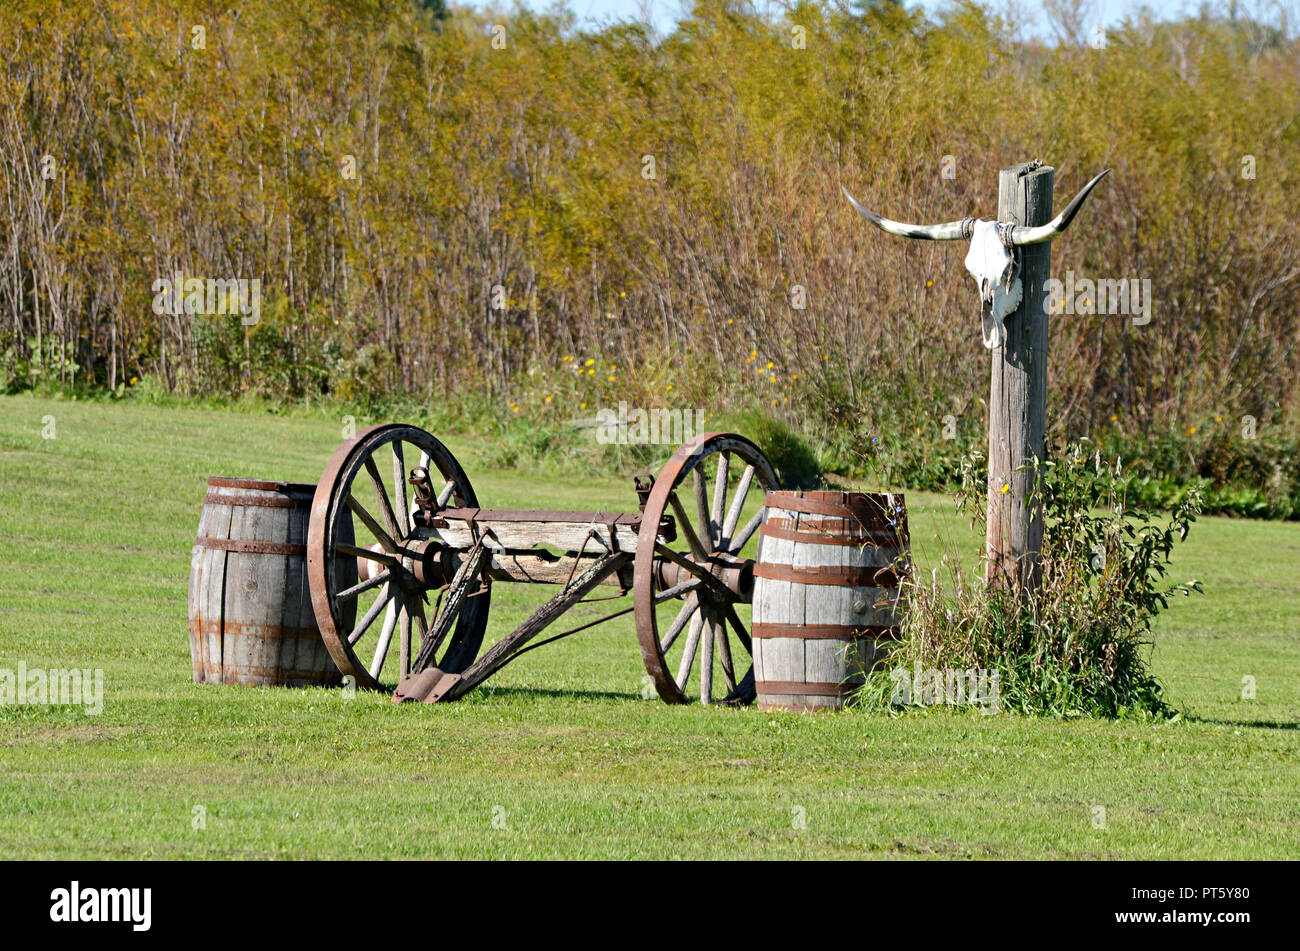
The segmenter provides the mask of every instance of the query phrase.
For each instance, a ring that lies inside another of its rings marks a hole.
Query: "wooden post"
[[[1003,344],[992,352],[988,432],[987,578],[991,584],[1011,584],[1033,592],[1041,580],[1039,562],[1043,529],[1041,503],[1026,503],[1034,488],[1035,473],[1017,469],[1045,456],[1045,418],[1047,379],[1048,316],[1044,304],[1045,285],[1050,273],[1051,241],[1018,248],[1023,295],[1019,308],[1006,318]],[[1054,169],[1037,163],[1022,163],[1000,171],[998,220],[1028,226],[1047,224],[1052,216]]]

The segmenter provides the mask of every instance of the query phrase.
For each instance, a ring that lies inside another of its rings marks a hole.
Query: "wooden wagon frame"
[[[749,703],[755,696],[750,629],[736,608],[752,601],[754,560],[741,554],[763,522],[763,506],[740,525],[750,495],[779,489],[773,466],[754,443],[733,433],[707,432],[683,444],[657,476],[636,476],[637,511],[627,512],[483,509],[460,463],[434,435],[408,424],[387,424],[364,429],[334,452],[314,494],[307,541],[308,572],[313,608],[324,641],[341,672],[363,688],[384,691],[385,664],[395,639],[399,667],[394,700],[448,701],[458,699],[524,652],[634,611],[643,664],[664,702]],[[510,633],[482,652],[493,582],[556,584],[560,590]],[[538,636],[565,611],[583,602],[601,585],[618,586],[611,600],[632,593],[634,604],[540,641]]]

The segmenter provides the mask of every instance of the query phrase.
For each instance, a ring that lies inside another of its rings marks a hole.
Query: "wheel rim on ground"
[[[386,661],[396,652],[396,680],[406,677],[434,614],[426,589],[416,580],[410,543],[431,537],[428,529],[415,530],[412,517],[416,507],[407,480],[413,468],[426,467],[439,507],[479,507],[476,495],[460,464],[442,443],[426,431],[406,424],[388,424],[367,428],[343,444],[332,457],[314,494],[307,542],[308,574],[314,611],[323,641],[341,672],[366,689],[387,690],[380,678],[394,673],[392,665],[385,671]],[[491,583],[483,577],[481,592],[469,599],[434,664],[450,672],[461,672],[473,662],[481,646],[488,615]]]
[[[779,488],[773,467],[755,444],[735,434],[705,433],[686,443],[673,455],[656,480],[646,503],[635,556],[634,599],[637,632],[644,664],[660,697],[667,703],[752,702],[755,695],[749,632],[749,605],[721,583],[721,574],[749,548],[756,546],[765,492]],[[671,515],[676,523],[676,541],[666,544],[657,537],[663,516]],[[685,580],[661,578],[661,568],[670,564]]]

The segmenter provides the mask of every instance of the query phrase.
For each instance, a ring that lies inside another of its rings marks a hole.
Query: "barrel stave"
[[[819,709],[840,707],[845,693],[859,683],[876,658],[878,641],[894,636],[900,605],[897,571],[891,566],[908,552],[902,496],[826,493],[769,493],[754,591],[755,674],[761,708]]]
[[[308,516],[314,486],[213,478],[209,484],[192,559],[189,604],[191,652],[196,682],[272,685],[338,684],[340,677],[317,630],[305,567],[305,545]]]

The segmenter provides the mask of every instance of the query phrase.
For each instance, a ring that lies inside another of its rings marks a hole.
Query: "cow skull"
[[[1067,228],[1094,187],[1111,170],[1105,169],[1088,183],[1060,214],[1045,226],[1028,227],[1006,222],[968,218],[936,225],[912,225],[885,219],[860,205],[847,190],[842,189],[855,209],[872,224],[889,234],[924,240],[946,240],[969,239],[971,243],[965,262],[966,269],[975,279],[980,290],[983,343],[989,350],[1001,346],[1005,339],[1004,320],[1018,308],[1023,298],[1022,282],[1016,272],[1019,268],[1017,247],[1049,241]]]
[[[965,267],[977,283],[980,295],[983,338],[984,346],[990,350],[1002,345],[1004,338],[1004,320],[1018,308],[1023,296],[1022,282],[1017,273],[1015,256],[1004,245],[999,235],[998,223],[993,221],[975,221],[969,250],[965,260]]]

